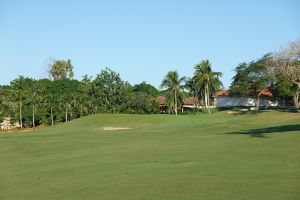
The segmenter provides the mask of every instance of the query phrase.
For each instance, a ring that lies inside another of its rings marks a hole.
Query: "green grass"
[[[233,116],[225,112],[210,114],[177,116],[163,115],[98,115],[86,117],[63,124],[28,133],[20,133],[0,134],[0,199],[7,200],[17,199],[26,200],[65,200],[87,199],[120,200],[162,200],[237,199],[250,200],[265,199],[300,199],[300,114],[271,111],[257,114],[249,114]],[[105,126],[129,126],[135,129],[118,131],[103,131]]]

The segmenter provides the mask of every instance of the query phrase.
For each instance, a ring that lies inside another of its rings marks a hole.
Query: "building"
[[[216,93],[214,97],[214,103],[217,108],[232,107],[255,107],[256,105],[255,97],[254,96],[250,94],[247,96],[240,96],[231,94],[231,90],[224,90]],[[260,101],[260,107],[266,107],[264,108],[274,107],[278,107],[279,103],[277,99],[273,97],[273,93],[267,90],[263,90],[262,92],[261,90]]]
[[[162,96],[158,96],[156,99],[156,102],[158,106],[160,112],[162,113],[166,113],[168,108],[166,98]]]

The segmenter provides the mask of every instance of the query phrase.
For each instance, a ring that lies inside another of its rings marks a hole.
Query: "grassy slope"
[[[64,124],[30,133],[0,134],[0,199],[44,200],[51,199],[105,199],[140,200],[215,199],[300,199],[300,114],[268,112],[255,115],[247,115],[231,116],[226,113],[220,113],[209,115],[182,116],[154,115],[99,115],[87,117]],[[137,129],[110,132],[102,130],[104,126],[129,126]]]

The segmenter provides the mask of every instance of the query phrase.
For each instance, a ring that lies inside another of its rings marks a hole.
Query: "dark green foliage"
[[[259,95],[259,94],[262,90],[267,89],[271,86],[272,81],[271,76],[267,73],[266,69],[262,63],[262,59],[257,61],[253,61],[248,64],[246,63],[242,63],[235,69],[236,73],[236,74],[233,79],[232,86],[231,84],[231,89],[235,94],[239,94],[243,96],[254,96]]]
[[[92,83],[91,93],[97,101],[98,103],[99,110],[100,112],[109,113],[118,113],[122,111],[126,106],[126,102],[128,99],[128,95],[126,92],[128,85],[121,79],[119,74],[115,72],[108,68],[105,68],[107,69],[101,71],[101,73],[97,75],[95,79]]]
[[[259,109],[259,99],[260,97],[263,93],[265,91],[271,90],[272,82],[272,78],[273,78],[271,74],[267,72],[267,68],[265,67],[265,63],[269,58],[269,54],[266,55],[257,61],[253,61],[247,64],[248,63],[242,63],[235,69],[236,73],[237,74],[233,77],[233,81],[231,86],[231,90],[233,94],[238,94],[242,96],[251,96],[256,98],[256,109]]]
[[[150,113],[154,113],[158,112],[157,107],[154,96],[152,96],[146,93],[142,92],[135,92],[133,93],[132,93],[130,98],[129,101],[129,113],[134,113],[143,114]]]
[[[276,75],[273,83],[271,86],[272,93],[277,97],[283,100],[285,105],[294,105],[293,98],[297,90],[297,85],[295,84],[290,80],[281,75]]]
[[[133,92],[140,92],[145,93],[149,95],[154,96],[154,97],[160,95],[160,93],[155,87],[151,85],[146,83],[147,82],[142,82],[142,83],[134,85],[132,89]]]
[[[0,84],[0,116],[8,116],[10,115],[9,102],[10,104],[9,96],[11,88],[12,87],[6,86],[1,86]],[[2,120],[1,118],[0,120]]]
[[[129,92],[130,96],[127,109],[129,113],[136,113],[140,114],[145,113],[157,113],[158,111],[157,104],[155,100],[156,97],[160,95],[160,92],[153,86],[144,82],[140,83],[128,88],[128,94]]]
[[[121,79],[120,75],[108,68],[104,69],[93,79],[87,75],[84,75],[81,81],[71,79],[73,76],[73,67],[70,60],[57,60],[51,63],[50,74],[52,80],[46,79],[34,80],[30,78],[21,76],[12,81],[9,86],[0,86],[0,117],[10,116],[13,122],[20,122],[23,127],[30,127],[43,124],[50,125],[97,113],[157,113],[161,112],[155,98],[161,95],[167,98],[164,107],[168,107],[170,113],[177,113],[183,107],[183,103],[186,98],[192,96],[198,98],[199,105],[204,101],[207,108],[210,102],[214,93],[222,88],[222,84],[220,80],[222,73],[212,71],[211,64],[208,60],[204,60],[195,67],[194,77],[189,79],[179,76],[176,70],[168,72],[161,84],[163,91],[159,91],[153,86],[144,82],[132,86],[127,82]],[[291,81],[289,81],[283,76],[270,77],[265,68],[265,63],[269,58],[269,54],[254,62],[240,64],[236,69],[236,73],[231,88],[233,93],[243,95],[253,95],[259,98],[260,92],[264,89],[269,89],[277,96],[288,101],[292,101],[296,102],[299,98],[294,96],[295,92],[299,96],[300,92]]]

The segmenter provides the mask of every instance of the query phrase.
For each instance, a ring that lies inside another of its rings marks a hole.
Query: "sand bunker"
[[[240,114],[240,112],[238,111],[229,111],[226,113],[230,114],[234,114],[232,115],[236,114]]]
[[[129,127],[104,127],[103,130],[108,131],[124,130],[133,129]]]

